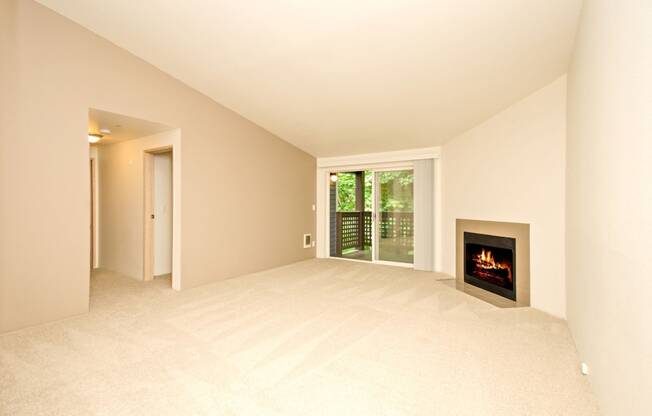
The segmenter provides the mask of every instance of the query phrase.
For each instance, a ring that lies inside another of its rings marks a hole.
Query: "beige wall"
[[[565,188],[566,80],[564,76],[519,102],[480,125],[442,146],[442,271],[455,275],[455,220],[462,219],[530,223],[531,306],[560,317],[565,317],[565,290],[564,247],[565,225],[564,214]]]
[[[302,249],[302,233],[314,233],[315,159],[132,55],[32,1],[1,0],[0,5],[0,35],[2,80],[0,166],[0,291],[0,332],[87,312],[88,306],[89,278],[89,153],[86,135],[89,106],[181,128],[183,146],[182,219],[182,266],[184,288],[272,267],[314,256],[314,249]]]
[[[568,320],[582,360],[589,364],[591,371],[590,380],[605,415],[651,415],[652,411],[652,259],[650,239],[652,228],[652,5],[649,0],[590,0],[585,2],[578,32],[568,85],[567,246]]]

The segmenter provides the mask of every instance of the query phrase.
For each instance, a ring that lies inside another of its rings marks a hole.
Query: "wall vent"
[[[304,234],[303,237],[303,248],[310,248],[312,245],[312,238],[311,234]]]

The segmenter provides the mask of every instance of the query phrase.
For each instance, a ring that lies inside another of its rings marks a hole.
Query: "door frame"
[[[143,198],[143,281],[153,281],[154,259],[154,230],[152,218],[154,205],[154,158],[156,154],[171,153],[172,161],[172,180],[173,184],[172,195],[173,204],[172,211],[173,222],[172,241],[172,288],[180,291],[180,205],[180,174],[179,170],[180,162],[179,148],[173,143],[160,146],[150,147],[143,150],[143,177],[144,181]]]
[[[91,271],[99,266],[99,252],[98,248],[99,238],[99,225],[98,221],[99,217],[98,213],[99,207],[98,201],[99,197],[98,188],[98,177],[97,158],[94,156],[89,158],[90,176],[90,202],[91,208],[90,213],[91,219],[90,233],[91,231],[90,246],[90,263]]]

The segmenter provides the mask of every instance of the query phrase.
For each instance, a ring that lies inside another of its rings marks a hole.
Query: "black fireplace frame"
[[[511,300],[516,301],[517,274],[516,273],[516,242],[515,238],[495,236],[468,232],[464,232],[464,252],[463,256],[464,272],[464,282],[475,286],[499,295]],[[512,279],[513,281],[512,290],[498,286],[477,278],[467,272],[467,244],[479,244],[513,251],[512,252]]]

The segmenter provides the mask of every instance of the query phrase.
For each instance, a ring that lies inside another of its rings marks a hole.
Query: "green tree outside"
[[[380,207],[382,211],[391,212],[413,212],[413,170],[397,171],[381,172],[379,179],[381,191],[381,196]],[[337,190],[337,211],[342,212],[350,212],[355,211],[355,173],[338,173]],[[365,191],[365,211],[372,211],[372,200],[373,172],[369,171],[365,171],[365,179],[364,183]]]

